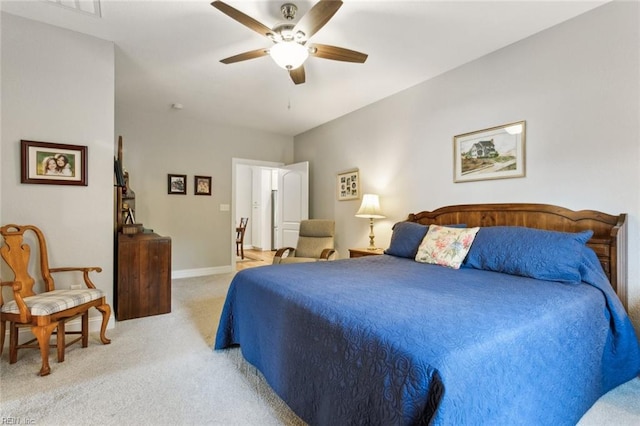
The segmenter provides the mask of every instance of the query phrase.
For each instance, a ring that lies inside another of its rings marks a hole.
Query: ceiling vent
[[[46,0],[48,3],[57,5],[69,10],[72,10],[83,14],[97,17],[101,17],[101,13],[100,0]]]

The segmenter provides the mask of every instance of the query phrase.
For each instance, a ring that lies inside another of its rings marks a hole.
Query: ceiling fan
[[[221,60],[225,64],[229,64],[270,55],[278,65],[287,70],[293,82],[297,85],[305,82],[305,76],[304,63],[309,56],[340,61],[359,63],[364,63],[369,55],[363,53],[335,46],[313,43],[308,43],[310,38],[328,22],[342,5],[342,1],[322,0],[317,3],[296,23],[292,23],[298,8],[293,3],[286,3],[281,6],[281,11],[286,22],[270,28],[240,11],[221,1],[213,1],[211,5],[233,19],[272,41],[274,45],[270,48],[262,48],[238,54]]]

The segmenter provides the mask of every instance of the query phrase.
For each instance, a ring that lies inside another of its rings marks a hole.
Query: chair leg
[[[66,347],[65,334],[65,321],[59,321],[57,329],[56,338],[57,358],[58,362],[64,362],[65,352]]]
[[[56,322],[42,326],[35,326],[31,328],[32,332],[36,336],[40,349],[42,361],[42,365],[40,371],[40,376],[45,376],[50,374],[49,357],[49,343],[53,330],[58,326],[58,322]]]
[[[82,347],[85,348],[88,346],[88,340],[89,318],[89,314],[88,310],[82,315],[81,319],[82,323],[81,328],[82,343]]]
[[[4,347],[5,336],[6,330],[6,323],[5,321],[1,321],[0,324],[0,355],[2,355]]]
[[[103,344],[108,344],[112,341],[106,337],[106,330],[111,311],[109,304],[104,304],[96,307],[102,314],[102,321],[100,334],[100,338]]]
[[[10,331],[9,354],[9,360],[10,364],[17,363],[17,357],[18,335],[18,328],[14,322],[10,322]]]
[[[243,244],[240,244],[241,255],[241,259],[244,259],[244,248]]]

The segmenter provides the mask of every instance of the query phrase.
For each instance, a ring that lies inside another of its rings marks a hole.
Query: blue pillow
[[[393,231],[389,247],[383,253],[391,255],[395,256],[415,259],[418,249],[428,230],[428,226],[413,222],[405,222],[397,222],[392,229]],[[445,225],[448,227],[465,228],[467,224],[455,224],[453,225]]]
[[[416,255],[419,246],[428,230],[428,226],[413,222],[398,222],[392,227],[393,232],[391,237],[390,246],[384,252],[385,254],[414,259]]]
[[[545,280],[572,283],[576,283],[581,281],[580,267],[583,247],[593,234],[591,230],[575,233],[569,233],[521,227],[497,226],[493,227],[482,227],[477,234],[466,258],[463,265],[467,267],[493,271]]]

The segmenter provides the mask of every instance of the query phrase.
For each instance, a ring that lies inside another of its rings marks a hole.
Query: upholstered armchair
[[[334,242],[335,222],[331,220],[311,219],[312,220],[301,220],[297,245],[295,248],[291,247],[286,247],[278,249],[273,260],[273,264],[280,264],[310,262],[333,260],[335,256]]]

